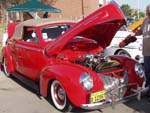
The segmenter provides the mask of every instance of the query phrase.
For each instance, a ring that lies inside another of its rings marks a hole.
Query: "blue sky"
[[[139,6],[140,11],[145,11],[146,6],[149,4],[150,4],[150,0],[113,0],[121,6],[123,4],[128,4],[131,8],[136,9],[138,9]]]

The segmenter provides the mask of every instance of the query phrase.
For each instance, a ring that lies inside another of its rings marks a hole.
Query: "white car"
[[[139,63],[143,63],[142,47],[142,36],[137,36],[137,40],[135,42],[131,43],[126,46],[122,48],[119,47],[119,43],[123,40],[130,34],[133,32],[128,31],[124,25],[115,35],[110,45],[111,46],[109,46],[105,49],[104,54],[105,56],[112,55],[122,55],[133,58],[134,59],[139,61]]]

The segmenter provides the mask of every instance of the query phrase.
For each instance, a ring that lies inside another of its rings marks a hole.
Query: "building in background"
[[[93,12],[99,8],[99,0],[42,0],[40,1],[46,4],[50,5],[57,8],[61,10],[61,13],[48,13],[48,16],[54,18],[52,17],[57,18],[66,18],[76,20],[82,19],[83,18],[89,14]],[[5,23],[7,19],[6,18],[6,9],[9,7],[11,7],[11,5],[7,3],[5,3],[6,6],[3,5],[3,2],[0,2],[0,21],[3,23]],[[28,15],[24,14],[23,14],[24,19],[21,18],[23,17],[21,15],[16,17],[13,17],[17,15],[14,13],[11,13],[11,15],[9,12],[9,19],[13,20],[11,21],[16,21],[17,18],[17,21],[19,16],[21,19],[21,20],[27,20],[24,18],[28,18]],[[40,12],[42,13],[38,13],[38,14],[41,18],[45,12]],[[17,13],[17,14],[21,14],[22,13]]]
[[[99,6],[103,6],[107,4],[111,1],[113,0],[99,0]]]
[[[75,20],[81,19],[83,18],[94,11],[99,8],[99,0],[42,0],[43,2],[53,6],[54,7],[61,9],[61,13],[59,14],[53,13],[49,13],[49,17],[67,18]]]

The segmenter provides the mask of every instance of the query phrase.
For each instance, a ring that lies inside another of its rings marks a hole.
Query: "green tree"
[[[135,14],[135,16],[137,20],[143,17],[145,17],[145,13],[140,11],[138,15],[138,11],[136,9],[134,16]]]
[[[145,16],[144,12],[140,11],[138,15],[138,11],[135,9],[131,9],[131,7],[127,4],[123,4],[121,7],[122,10],[125,15],[125,16],[130,17],[136,17],[136,19],[139,19]]]
[[[127,4],[123,4],[121,7],[122,10],[126,17],[127,16],[131,16],[131,9],[129,5]]]
[[[146,16],[145,15],[145,13],[143,12],[139,12],[139,16],[142,17]]]

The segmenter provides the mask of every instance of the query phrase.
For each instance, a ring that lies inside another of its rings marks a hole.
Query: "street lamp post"
[[[139,4],[140,6],[139,1],[139,0],[138,1],[138,20],[139,18],[139,9],[140,11]]]
[[[106,5],[106,0],[103,0],[103,5]]]
[[[81,0],[81,5],[82,11],[81,9],[82,13],[82,18],[84,18],[84,4],[83,0]]]

